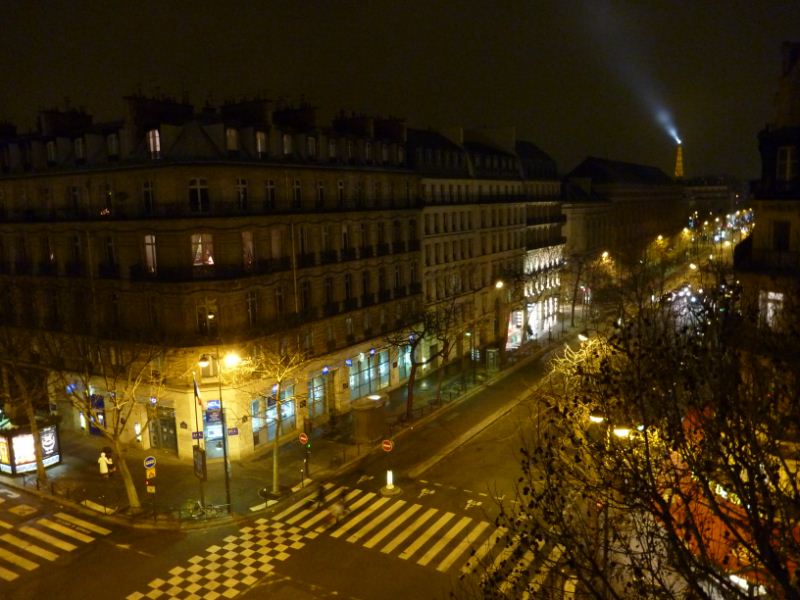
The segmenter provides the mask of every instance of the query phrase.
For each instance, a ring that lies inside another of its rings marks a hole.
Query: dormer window
[[[265,132],[261,131],[257,131],[255,135],[256,148],[256,152],[258,157],[262,157],[267,155],[267,137]]]
[[[147,131],[146,138],[148,151],[151,158],[156,159],[161,157],[160,133],[159,133],[158,129],[152,129]]]
[[[778,148],[777,161],[777,166],[776,179],[779,181],[790,181],[798,176],[798,155],[797,148],[793,146],[783,146]]]
[[[49,165],[55,164],[57,159],[56,144],[55,140],[49,140],[46,144],[47,161]]]
[[[108,156],[111,158],[115,158],[119,156],[119,138],[117,133],[111,133],[106,137]]]
[[[230,152],[238,152],[239,148],[239,133],[237,129],[233,128],[226,128],[225,135],[226,133],[226,149]]]
[[[78,161],[85,161],[85,149],[84,142],[83,138],[77,138],[73,140],[75,159]]]

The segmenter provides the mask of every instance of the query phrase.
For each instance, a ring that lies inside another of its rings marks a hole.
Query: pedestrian
[[[316,504],[317,508],[321,508],[325,503],[326,499],[324,485],[320,484],[317,490],[316,495]]]
[[[105,452],[101,452],[98,462],[100,475],[106,480],[109,476],[110,469],[113,464],[113,461],[107,457]]]
[[[337,500],[331,507],[330,511],[334,521],[337,525],[339,521],[348,511],[343,501]]]

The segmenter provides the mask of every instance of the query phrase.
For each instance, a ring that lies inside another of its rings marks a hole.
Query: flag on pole
[[[194,373],[193,374],[193,379],[194,395],[197,403],[200,407],[202,410],[203,406],[203,403],[200,394],[199,389]]]

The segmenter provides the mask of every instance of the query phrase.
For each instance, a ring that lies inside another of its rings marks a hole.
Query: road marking
[[[409,558],[435,535],[451,518],[455,516],[453,513],[447,512],[438,519],[432,526],[428,527],[426,531],[416,539],[413,543],[400,553],[399,557],[402,559],[407,559]]]
[[[444,534],[438,542],[425,553],[417,562],[417,564],[426,565],[471,521],[470,517],[462,517],[459,521]]]
[[[340,527],[335,531],[331,533],[332,537],[336,538],[340,537],[348,531],[353,528],[369,516],[376,510],[377,510],[390,499],[385,497],[380,499],[356,516],[351,519],[349,519]],[[354,504],[353,509],[357,508]]]
[[[9,512],[21,516],[27,516],[34,513],[38,511],[38,509],[29,505],[22,504],[16,506],[9,509]]]
[[[401,515],[389,525],[385,528],[377,533],[364,544],[364,547],[371,548],[384,539],[388,535],[397,528],[409,517],[410,517],[420,509],[422,508],[421,505],[413,504]]]
[[[523,555],[515,564],[511,569],[507,578],[500,585],[499,590],[502,595],[506,595],[513,590],[520,577],[521,573],[525,571],[535,557],[535,553],[529,549]],[[539,543],[539,548],[541,548],[542,542]]]
[[[420,492],[417,498],[421,498],[426,495],[431,495],[435,493],[435,490],[432,490],[428,488],[423,488]]]
[[[277,515],[271,518],[278,521],[295,511],[298,507],[305,506],[309,501],[309,499],[303,498]]]
[[[55,517],[81,527],[102,535],[107,535],[111,533],[111,530],[84,520],[65,513],[59,512],[54,515]]]
[[[18,576],[17,574],[2,567],[0,567],[0,578],[1,578],[7,581],[11,581],[17,578]]]
[[[29,571],[31,571],[38,567],[38,564],[6,550],[0,547],[0,557],[6,561],[21,567]]]
[[[356,543],[361,538],[394,513],[406,504],[405,500],[399,500],[389,506],[389,507],[369,523],[346,539],[347,542]]]
[[[464,510],[475,507],[480,507],[482,504],[482,502],[476,500],[468,499]]]
[[[481,560],[507,531],[505,527],[500,527],[476,550],[474,555],[462,566],[461,571],[462,573],[466,574],[470,573]]]
[[[416,531],[420,526],[437,512],[439,512],[434,508],[430,508],[398,536],[383,548],[381,550],[382,553],[389,553],[395,549]]]
[[[0,527],[2,527],[8,529],[12,529],[15,527],[11,524],[6,522],[7,521],[0,520]]]
[[[58,555],[33,544],[27,541],[10,534],[3,534],[0,538],[1,539],[10,543],[32,554],[39,556],[44,559],[52,561],[56,559]]]
[[[38,530],[28,526],[20,527],[19,531],[28,535],[36,538],[49,544],[67,551],[71,551],[76,550],[77,546]]]
[[[437,571],[446,572],[459,556],[463,554],[467,550],[471,544],[475,542],[489,525],[489,523],[485,521],[481,521],[470,532],[450,553],[450,554],[441,561],[437,567]]]
[[[526,588],[524,598],[531,598],[530,593],[534,593],[538,592],[552,568],[545,570],[544,568],[548,560],[556,563],[563,553],[564,547],[560,544],[556,544],[547,557],[543,562],[542,566]]]
[[[43,518],[39,519],[38,523],[60,533],[86,543],[94,541],[94,538],[55,522],[48,519]]]

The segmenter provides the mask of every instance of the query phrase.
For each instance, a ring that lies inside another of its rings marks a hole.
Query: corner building
[[[213,414],[222,394],[227,419],[229,455],[233,460],[271,446],[275,433],[276,405],[270,381],[251,388],[227,385],[215,360],[199,368],[200,356],[220,357],[230,349],[246,357],[255,345],[266,344],[289,351],[299,348],[309,357],[300,374],[282,389],[282,437],[291,438],[349,410],[353,400],[400,385],[407,378],[407,362],[385,343],[384,336],[403,327],[439,295],[423,290],[423,281],[439,281],[424,265],[421,240],[458,234],[451,215],[447,231],[423,228],[431,201],[416,162],[408,160],[409,133],[403,120],[341,114],[327,124],[318,123],[315,108],[305,105],[276,105],[260,98],[196,110],[190,104],[168,98],[128,97],[123,120],[99,124],[81,110],[41,112],[35,132],[21,134],[11,125],[0,126],[0,283],[6,324],[69,334],[91,333],[107,339],[161,344],[171,356],[163,371],[164,392],[153,403],[143,397],[126,439],[191,458],[194,428],[202,429],[208,457],[221,456],[222,427]],[[483,217],[504,230],[502,246],[482,246],[477,236],[460,245],[460,269],[471,293],[489,285],[501,263],[524,257],[525,202],[521,196],[507,216],[464,216],[465,222],[477,225]],[[90,430],[83,415],[73,413],[57,389],[55,401],[65,416],[61,427]],[[474,200],[492,196],[491,189],[470,182]],[[193,374],[205,404],[198,410],[193,391]],[[92,388],[101,411],[105,389]],[[462,187],[477,176],[467,170]],[[482,322],[479,314],[471,312],[472,323]],[[480,343],[490,344],[493,338],[488,332]],[[522,177],[517,169],[517,188],[522,191]]]

